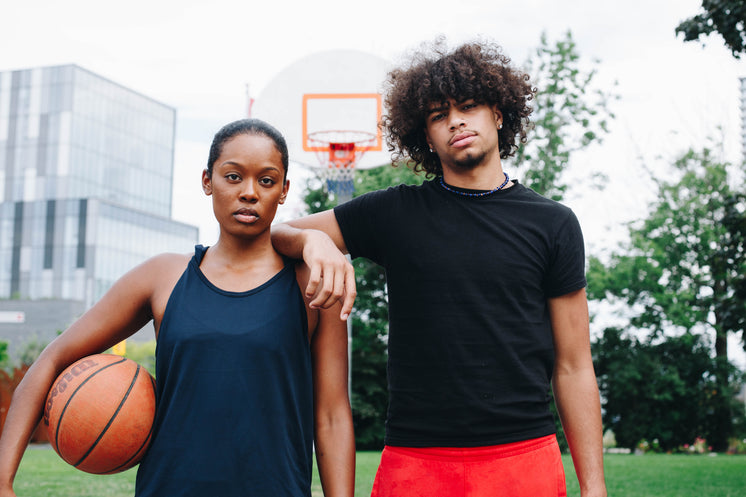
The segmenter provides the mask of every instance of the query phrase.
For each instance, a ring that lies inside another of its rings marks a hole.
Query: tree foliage
[[[731,378],[728,356],[728,335],[733,332],[743,339],[746,325],[746,198],[740,186],[736,189],[730,184],[739,184],[731,176],[732,166],[716,159],[711,149],[706,148],[699,152],[690,150],[675,162],[673,179],[657,181],[658,194],[648,218],[631,227],[629,244],[612,257],[608,265],[595,258],[590,259],[588,274],[588,292],[591,299],[620,299],[628,308],[631,327],[649,333],[651,337],[663,339],[666,333],[672,331],[689,334],[706,333],[712,337],[716,367],[713,371],[716,393],[707,399],[714,421],[720,429],[713,431],[713,445],[722,449],[732,428],[732,411],[728,395]]]
[[[145,368],[151,375],[156,376],[156,350],[157,344],[156,340],[140,342],[128,339],[124,356],[136,362]]]
[[[742,336],[746,327],[746,301],[743,297],[746,290],[746,205],[744,192],[731,187],[730,164],[716,160],[711,149],[706,148],[700,152],[689,151],[674,163],[675,179],[658,181],[658,194],[649,217],[630,229],[630,244],[619,254],[613,256],[607,273],[590,270],[589,293],[596,298],[615,296],[621,298],[638,311],[631,321],[634,326],[660,333],[673,326],[689,332],[704,327],[715,333],[715,349],[718,356],[727,356],[727,334],[732,332]],[[591,260],[590,269],[601,269],[599,261]]]
[[[733,397],[733,388],[727,387],[724,393],[718,376],[723,367],[711,354],[711,347],[706,336],[689,333],[656,341],[650,337],[642,340],[617,328],[607,328],[600,339],[593,344],[594,361],[600,389],[603,395],[603,416],[605,428],[613,430],[618,446],[633,448],[642,440],[656,440],[663,451],[675,450],[701,436],[711,442],[718,439],[721,427],[713,413],[715,405],[724,399],[734,413],[742,416],[743,406],[739,407]],[[737,385],[740,377],[736,369],[728,365],[729,384]]]
[[[746,0],[703,0],[700,13],[681,22],[675,29],[676,34],[683,34],[684,41],[699,41],[701,36],[708,36],[714,33],[719,33],[724,40],[726,46],[735,58],[739,58],[746,50]]]
[[[563,173],[570,163],[573,153],[602,141],[614,116],[610,109],[610,103],[619,97],[613,91],[596,87],[598,61],[593,61],[590,68],[586,68],[569,30],[563,37],[552,44],[547,40],[546,34],[542,34],[540,44],[526,64],[526,69],[537,87],[534,109],[531,118],[533,129],[526,144],[521,145],[516,154],[516,163],[525,184],[539,193],[555,200],[562,200],[569,186],[562,180]]]
[[[0,369],[8,369],[10,365],[10,358],[8,352],[8,342],[4,341],[0,341]]]

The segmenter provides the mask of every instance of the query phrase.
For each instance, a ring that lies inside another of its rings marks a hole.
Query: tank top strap
[[[195,252],[192,260],[198,268],[207,251],[210,246],[204,246],[200,244],[195,245]]]

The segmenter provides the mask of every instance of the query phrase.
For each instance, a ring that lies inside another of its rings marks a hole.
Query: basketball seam
[[[88,381],[101,372],[108,368],[126,361],[126,358],[122,358],[121,360],[104,366],[92,373],[77,386],[68,399],[58,417],[55,433],[55,445],[59,450],[59,433],[65,413],[76,394]]]
[[[141,366],[138,364],[132,381],[115,412],[113,414],[97,438],[77,463],[73,464],[73,466],[78,467],[90,454],[92,452],[108,430],[116,418],[122,408],[134,386],[140,372]]]
[[[152,437],[155,423],[151,423],[151,427],[147,437],[146,437],[141,445],[127,461],[116,467],[111,469],[106,473],[112,473],[117,472],[123,468],[127,467],[131,464],[132,460],[136,458],[141,452],[149,443]],[[149,379],[154,391],[155,391],[155,384],[151,375]]]

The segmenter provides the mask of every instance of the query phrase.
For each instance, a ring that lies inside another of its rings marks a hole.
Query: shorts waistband
[[[426,447],[422,448],[416,447],[385,446],[384,450],[419,458],[443,460],[488,459],[510,457],[534,451],[552,445],[557,445],[556,435],[549,435],[543,437],[522,441],[497,445],[473,447]]]

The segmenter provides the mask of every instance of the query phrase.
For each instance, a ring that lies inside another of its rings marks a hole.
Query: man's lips
[[[471,132],[461,132],[450,139],[449,145],[456,148],[461,148],[467,146],[473,142],[476,138],[476,134]]]

